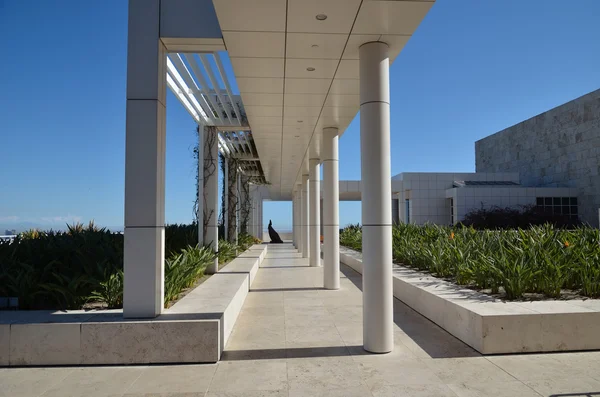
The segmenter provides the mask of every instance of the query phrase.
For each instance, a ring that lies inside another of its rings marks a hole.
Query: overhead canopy
[[[417,0],[213,0],[225,47],[230,58],[241,97],[239,107],[244,109],[264,175],[269,184],[270,197],[274,200],[290,200],[293,188],[303,173],[308,173],[307,159],[320,157],[321,130],[326,127],[337,127],[341,135],[359,111],[359,48],[362,43],[380,40],[389,44],[390,63],[395,59],[432,6],[434,1]],[[216,91],[215,102],[223,102]],[[243,121],[230,116],[229,122]],[[227,93],[231,98],[231,93],[225,88],[220,94]]]

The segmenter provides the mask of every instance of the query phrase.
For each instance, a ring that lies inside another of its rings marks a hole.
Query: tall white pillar
[[[229,241],[229,236],[228,232],[229,224],[229,160],[226,158],[223,159],[224,163],[223,182],[224,187],[223,192],[224,196],[223,201],[223,217],[224,235],[224,239]]]
[[[254,233],[256,237],[262,241],[262,237],[259,232],[259,227],[260,229],[259,222],[259,216],[258,201],[258,197],[255,197],[253,204],[254,205],[253,209],[254,215]]]
[[[262,235],[260,235],[259,231],[260,227],[259,214],[259,199],[258,192],[255,196],[253,205],[254,217],[254,231],[256,238],[260,239],[262,242]]]
[[[324,236],[323,249],[324,275],[324,287],[327,289],[340,289],[339,240],[339,172],[338,149],[338,128],[324,128],[323,133],[322,156],[323,160],[323,227]]]
[[[243,197],[241,189],[241,174],[237,168],[236,170],[236,210],[235,208],[236,214],[235,233],[234,240],[237,245],[239,242],[238,237],[239,239],[241,220],[241,209],[242,201]]]
[[[390,149],[390,109],[388,44],[381,42],[371,42],[362,45],[359,50],[360,76],[360,132],[361,154],[362,211],[363,301],[363,345],[365,350],[376,353],[385,353],[393,350],[393,296],[392,273],[392,235]]]
[[[165,115],[166,107],[166,50],[159,37],[160,15],[160,0],[130,0],[129,5],[127,77],[125,182],[124,241],[124,303],[123,316],[129,318],[152,318],[161,314],[164,304],[164,241],[165,153],[166,131]]]
[[[310,239],[309,236],[309,226],[310,221],[309,214],[310,210],[309,199],[309,180],[308,182],[309,175],[305,173],[302,177],[302,216],[301,223],[302,233],[302,258],[308,258],[309,256]]]
[[[295,248],[296,246],[296,206],[295,195],[295,191],[292,192],[292,197],[291,201],[292,205],[292,244]]]
[[[301,192],[296,185],[295,200],[295,237],[296,241],[295,246],[298,251],[301,252],[301,229],[300,225],[301,213]]]
[[[198,245],[203,247],[204,243],[204,137],[204,129],[198,126],[198,172],[197,195],[198,201],[197,208],[198,230]]]
[[[218,140],[216,127],[205,127],[205,152],[206,184],[206,195],[205,200],[206,206],[204,215],[207,220],[208,225],[206,230],[205,241],[205,245],[210,245],[214,253],[218,254],[218,172],[219,168],[218,161]],[[212,274],[218,272],[218,258],[215,259],[206,269],[206,274]]]
[[[297,184],[296,187],[296,192],[297,212],[296,225],[297,233],[296,231],[297,246],[296,246],[299,253],[303,253],[303,244],[302,221],[303,212],[302,201],[302,184]]]
[[[264,238],[264,232],[263,213],[263,209],[264,201],[262,197],[259,197],[259,215],[260,235],[260,239],[263,240]]]
[[[309,181],[310,185],[309,190],[310,226],[309,238],[310,238],[309,248],[310,266],[320,266],[321,262],[321,258],[320,251],[321,247],[320,242],[320,165],[320,159],[316,158],[309,159]]]

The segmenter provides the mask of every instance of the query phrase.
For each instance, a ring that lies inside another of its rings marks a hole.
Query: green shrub
[[[101,302],[112,308],[122,307],[123,297],[123,233],[113,233],[90,222],[87,226],[82,224],[69,225],[67,231],[63,232],[31,230],[20,234],[13,242],[0,242],[0,296],[15,296],[19,298],[20,309],[79,309],[89,302]],[[196,224],[186,225],[166,225],[165,233],[165,303],[177,297],[186,288],[190,287],[202,275],[207,264],[215,258],[209,248],[197,248],[198,229]],[[231,260],[238,254],[259,241],[246,234],[241,234],[237,245],[220,242],[219,258],[221,263]]]
[[[550,225],[533,226],[527,229],[501,230],[477,230],[467,227],[449,227],[433,225],[418,226],[402,224],[393,227],[393,255],[395,262],[429,272],[438,277],[452,278],[457,284],[472,286],[481,289],[490,289],[495,294],[503,287],[507,299],[519,299],[526,293],[540,293],[553,298],[559,297],[563,289],[577,290],[583,296],[600,297],[600,231],[587,227],[580,227],[570,230],[556,228]],[[362,242],[362,232],[359,225],[354,225],[341,230],[339,243],[350,248],[360,250]]]
[[[209,263],[214,260],[214,255],[210,249],[205,247],[200,248],[189,246],[165,261],[165,307],[171,301],[177,299],[180,293],[187,288],[191,287],[196,281],[204,275],[204,271]]]

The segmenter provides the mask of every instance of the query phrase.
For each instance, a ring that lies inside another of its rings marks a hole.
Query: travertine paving
[[[395,351],[385,355],[371,355],[362,350],[362,313],[361,276],[344,265],[340,291],[322,290],[322,268],[311,268],[289,244],[270,246],[268,255],[258,273],[233,331],[222,360],[219,364],[133,367],[21,368],[0,368],[0,396],[82,396],[189,397],[330,396],[351,397],[355,396],[478,397],[600,396],[600,352],[495,356],[482,356],[400,302],[395,302]]]

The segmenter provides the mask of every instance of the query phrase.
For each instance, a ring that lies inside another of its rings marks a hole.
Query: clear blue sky
[[[123,222],[127,0],[0,0],[0,83],[0,226],[28,222],[45,225],[94,219],[101,225],[121,226]],[[438,0],[428,15],[391,68],[392,174],[407,171],[474,171],[474,141],[600,87],[600,23],[600,0],[512,0],[494,1],[472,0]],[[173,96],[169,93],[167,119],[166,219],[170,223],[191,221],[194,196],[194,164],[191,150],[195,142],[194,123]],[[340,179],[360,179],[359,148],[359,121],[357,117],[340,140]],[[291,222],[289,203],[266,203],[264,214],[283,230]],[[340,224],[360,222],[360,203],[341,203]]]

